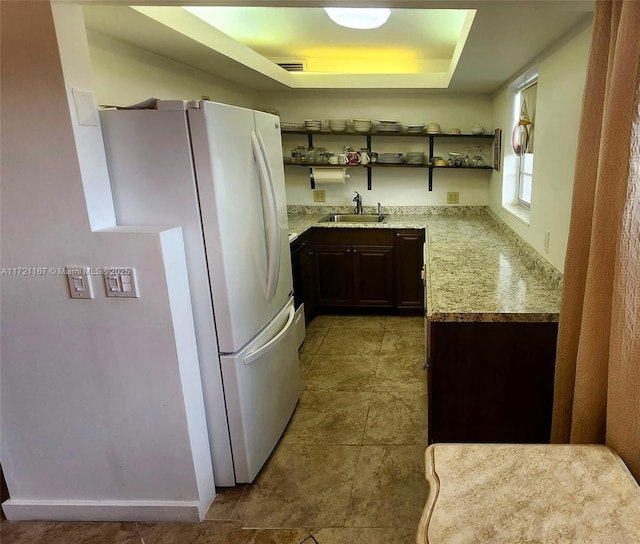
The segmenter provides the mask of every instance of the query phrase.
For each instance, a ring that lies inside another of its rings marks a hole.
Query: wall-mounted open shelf
[[[421,138],[429,140],[429,146],[428,161],[432,162],[434,155],[434,140],[442,138],[447,139],[462,139],[489,140],[493,141],[495,135],[491,134],[476,135],[470,134],[439,134],[392,132],[366,132],[346,131],[342,132],[320,131],[290,130],[284,129],[282,135],[298,134],[307,135],[309,148],[313,147],[313,136],[343,137],[348,136],[366,137],[367,149],[371,152],[372,144],[372,137]],[[372,170],[383,168],[420,168],[428,170],[428,190],[432,191],[434,170],[460,169],[471,170],[493,170],[493,166],[435,166],[431,164],[390,164],[370,163],[366,165],[335,165],[324,163],[320,164],[298,163],[284,163],[289,166],[302,166],[310,169],[311,188],[315,189],[312,167],[344,168],[349,167],[361,167],[367,169],[367,187],[370,191],[372,187]]]

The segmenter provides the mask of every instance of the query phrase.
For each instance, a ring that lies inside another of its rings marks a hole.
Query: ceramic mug
[[[339,157],[335,156],[330,156],[329,159],[329,163],[334,165],[339,164]]]
[[[370,158],[367,152],[365,151],[361,151],[360,154],[360,164],[365,165],[369,163],[370,162]]]
[[[360,155],[358,152],[352,151],[348,153],[347,152],[348,164],[355,165],[356,165],[360,163]]]
[[[348,154],[340,154],[338,157],[338,163],[342,165],[345,165],[349,163],[349,159],[347,155]]]

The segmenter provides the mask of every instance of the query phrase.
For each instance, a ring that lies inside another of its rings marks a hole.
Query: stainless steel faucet
[[[362,198],[360,194],[356,191],[355,192],[356,195],[353,200],[356,204],[356,206],[354,210],[355,214],[362,214],[363,212]]]
[[[377,213],[380,217],[382,214],[382,209],[381,204],[382,203],[378,202],[377,207]]]

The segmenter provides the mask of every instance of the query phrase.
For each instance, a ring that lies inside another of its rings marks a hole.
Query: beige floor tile
[[[370,356],[379,354],[384,332],[371,329],[347,329],[332,327],[328,331],[317,353],[325,354],[344,355],[365,355]]]
[[[372,392],[366,428],[362,444],[418,444],[426,446],[427,436],[427,420],[426,391],[406,391],[402,392]]]
[[[368,413],[370,394],[357,392],[313,391],[304,391],[283,438],[283,442],[314,444],[361,444]]]
[[[274,528],[343,526],[347,516],[353,479],[355,472],[359,446],[294,444],[286,444],[281,443],[255,482],[248,487],[242,498],[234,515],[236,519],[242,520],[244,526]]]
[[[408,332],[419,332],[424,334],[424,317],[402,316],[387,316],[385,323],[385,330],[401,333]]]
[[[348,328],[365,329],[372,329],[382,331],[385,329],[386,317],[382,316],[343,315],[322,315],[315,318],[312,323],[313,328],[317,327],[322,328],[339,328],[344,329]]]
[[[231,519],[233,512],[246,488],[246,484],[240,484],[234,487],[226,487],[216,488],[216,496],[213,502],[205,516],[205,520],[227,520]]]
[[[122,544],[130,539],[134,543],[138,537],[137,523],[75,522],[9,522],[3,521],[0,525],[0,543],[5,544],[30,544],[34,543],[43,544]]]
[[[412,544],[415,540],[417,530],[409,528],[324,528],[312,533],[318,544]]]
[[[423,368],[423,364],[424,358],[422,354],[418,355],[407,352],[401,352],[396,355],[380,355],[379,362],[372,386],[374,391],[426,391],[426,372]]]
[[[424,478],[424,446],[409,446],[385,445],[383,446],[362,446],[352,493],[351,507],[346,526],[351,527],[401,527],[416,530],[427,496],[427,484]]]
[[[371,390],[372,384],[378,365],[378,356],[337,355],[325,354],[317,354],[303,375],[303,389],[310,390],[353,391],[365,392]]]
[[[204,521],[200,523],[160,523],[141,534],[145,544],[228,544],[229,535],[234,531],[241,528],[240,522],[222,521]]]
[[[300,347],[299,352],[300,355],[312,355],[316,353],[321,345],[327,333],[328,329],[324,328],[318,328],[312,330],[307,328],[306,332],[305,339]]]
[[[227,544],[299,544],[310,536],[310,532],[306,529],[298,528],[300,529],[239,529],[234,531],[228,535]],[[310,538],[306,544],[312,544],[313,542]]]
[[[299,353],[300,372],[302,377],[305,374],[312,362],[315,355],[308,353]]]
[[[23,522],[17,521],[13,522],[2,520],[0,523],[0,542],[3,544],[23,544],[40,542],[44,534],[46,534],[47,530],[53,527],[54,523],[46,522]]]
[[[392,355],[400,353],[409,353],[424,356],[424,334],[419,331],[407,331],[400,333],[390,330],[385,331],[381,347],[381,355]]]

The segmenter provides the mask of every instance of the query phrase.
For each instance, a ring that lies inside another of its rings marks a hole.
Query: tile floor
[[[298,407],[278,446],[254,483],[220,490],[203,523],[183,524],[1,522],[0,543],[7,544],[37,543],[42,544],[245,544],[402,544],[414,542],[417,525],[427,494],[423,461],[426,444],[426,379],[423,369],[423,319],[406,317],[318,316],[310,325],[300,353],[303,389]]]

